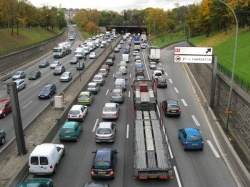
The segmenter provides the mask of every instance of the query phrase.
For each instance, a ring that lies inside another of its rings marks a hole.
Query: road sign
[[[212,47],[175,47],[174,52],[175,55],[179,54],[180,55],[200,55],[211,56],[213,54],[213,50]]]
[[[212,56],[200,56],[196,55],[198,56],[186,55],[174,55],[174,62],[179,63],[212,63]]]

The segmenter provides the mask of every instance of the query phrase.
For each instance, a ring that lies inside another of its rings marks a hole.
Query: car
[[[118,71],[116,73],[115,71],[113,78],[114,76],[114,80],[118,79],[119,78],[124,78],[124,76],[122,72]]]
[[[59,65],[55,67],[53,74],[56,75],[62,75],[66,70],[64,66],[60,65]]]
[[[105,82],[105,77],[102,75],[98,74],[93,77],[93,82],[95,82],[99,84],[101,86],[103,86]]]
[[[111,53],[110,55],[109,53],[108,59],[110,59],[115,60],[116,58],[115,54]]]
[[[103,75],[105,77],[109,76],[108,75],[108,71],[105,69],[100,69],[98,72],[98,74]]]
[[[154,70],[154,72],[152,74],[152,80],[157,81],[158,78],[163,76],[162,71],[158,70]]]
[[[44,68],[48,66],[49,66],[49,61],[47,60],[42,60],[39,64],[39,68]]]
[[[70,64],[75,64],[79,63],[79,57],[73,56],[75,57],[72,57],[71,61],[70,59]]]
[[[76,68],[77,70],[81,70],[85,69],[85,65],[84,62],[79,62],[78,64],[77,62]]]
[[[6,134],[4,130],[0,130],[0,145],[3,145],[5,143],[6,135]]]
[[[184,148],[184,151],[189,150],[199,150],[203,151],[204,145],[204,144],[201,132],[200,131],[198,128],[183,128],[178,130],[178,137],[180,140]]]
[[[91,52],[89,55],[89,59],[95,59],[96,57],[96,52]]]
[[[167,79],[165,77],[161,76],[162,77],[158,77],[157,81],[156,79],[157,88],[167,88]]]
[[[60,142],[65,141],[73,141],[71,140],[78,142],[79,137],[82,131],[82,125],[83,127],[82,123],[75,121],[68,121],[64,123],[61,128],[59,134],[59,138]]]
[[[144,67],[142,63],[136,63],[135,66],[135,72],[144,72]]]
[[[70,40],[74,40],[74,36],[70,36],[69,39]]]
[[[95,141],[98,142],[114,142],[116,128],[116,124],[113,122],[100,122],[96,131],[95,137]]]
[[[120,45],[119,43],[117,46],[118,49],[121,49],[122,47],[121,43]]]
[[[109,37],[107,40],[107,43],[111,43],[111,39]]]
[[[123,44],[124,44],[124,41],[122,40],[118,43]]]
[[[135,62],[137,61],[135,60],[141,60],[141,57],[138,55],[137,54],[134,58]]]
[[[30,179],[29,179],[26,181],[20,183],[15,187],[53,187],[53,183],[52,179],[46,178],[32,178]]]
[[[114,88],[111,92],[110,102],[121,103],[125,102],[124,101],[124,96],[122,88]]]
[[[161,66],[157,66],[156,70],[158,70],[162,71],[162,74],[164,74],[164,68]]]
[[[12,110],[11,102],[10,99],[3,99],[1,100],[0,101],[0,118],[5,118],[7,114],[9,114]]]
[[[38,94],[38,98],[41,99],[52,98],[50,97],[56,93],[56,85],[52,83],[48,83],[46,84],[45,84]]]
[[[26,88],[26,83],[24,79],[18,79],[14,81],[12,81],[16,83],[16,88],[18,92],[23,89]]]
[[[157,67],[157,63],[153,61],[151,63],[150,61],[149,68],[152,69],[156,69]]]
[[[73,76],[71,72],[65,72],[61,75],[60,80],[60,82],[70,82],[68,81],[72,80]]]
[[[26,73],[23,71],[17,71],[15,72],[14,72],[12,76],[12,80],[21,79],[25,78],[26,77]]]
[[[34,70],[36,71],[33,71],[29,74],[28,79],[30,80],[34,80],[39,78],[40,76],[41,78],[41,72],[38,70]]]
[[[127,64],[126,61],[122,60],[122,62],[121,60],[119,64],[116,65],[121,66],[126,66],[127,68]]]
[[[165,116],[175,116],[179,117],[181,115],[181,111],[178,101],[177,101],[173,99],[169,99],[162,101],[162,109],[164,113]]]
[[[120,88],[124,91],[126,91],[127,87],[126,80],[128,79],[124,78],[116,78],[114,85],[115,88]]]
[[[105,64],[101,66],[101,69],[106,69],[109,73],[110,69],[110,66]]]
[[[111,59],[106,59],[105,63],[103,64],[107,65],[112,66],[114,65],[114,61]]]
[[[95,40],[96,40],[96,36],[94,36],[90,39]]]
[[[126,66],[120,66],[118,70],[119,71],[123,73],[123,75],[126,75],[127,74],[127,70]]]
[[[106,103],[103,108],[102,114],[102,118],[105,119],[118,119],[119,115],[119,104],[117,103]]]
[[[93,152],[91,153],[94,153],[94,156],[91,169],[91,177],[92,179],[96,179],[101,178],[99,179],[107,178],[114,179],[115,177],[116,156],[117,152],[118,153],[116,149],[115,148],[111,148],[107,147],[105,148],[100,148]]]
[[[88,107],[84,105],[73,105],[69,111],[67,117],[68,121],[79,121],[83,122],[88,112]]]
[[[94,99],[94,96],[92,92],[88,91],[84,91],[80,92],[80,93],[78,97],[78,104],[87,105],[91,105]]]
[[[89,183],[85,183],[82,187],[109,187],[109,185],[107,184],[103,184],[92,182],[87,182]]]
[[[100,87],[98,83],[94,82],[90,82],[89,84],[88,82],[87,91],[89,91],[95,94],[99,93],[100,89]]]
[[[146,80],[145,76],[143,75],[145,74],[139,74],[135,76],[135,80]]]
[[[139,51],[138,50],[134,50],[133,52],[133,56],[139,56]]]
[[[53,61],[50,65],[50,69],[55,69],[57,67],[55,66],[61,65],[61,62],[59,61]]]
[[[114,50],[115,53],[119,53],[120,51],[121,50],[117,47],[115,47]]]

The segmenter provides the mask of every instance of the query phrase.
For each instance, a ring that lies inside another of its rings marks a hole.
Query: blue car
[[[202,151],[204,147],[204,144],[202,136],[200,130],[197,128],[183,128],[178,130],[178,136],[180,140],[184,147],[184,151],[189,150],[200,150]]]

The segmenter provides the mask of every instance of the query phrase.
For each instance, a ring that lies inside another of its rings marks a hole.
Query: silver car
[[[102,114],[102,118],[105,119],[118,119],[119,113],[119,104],[117,103],[106,103],[103,108]]]
[[[55,67],[62,64],[61,63],[60,61],[53,61],[50,65],[51,70],[52,69],[53,69],[57,68]]]
[[[61,75],[60,80],[62,82],[67,82],[73,79],[71,78],[73,77],[71,72],[65,72]]]
[[[99,93],[100,89],[100,87],[98,83],[92,82],[88,84],[87,90],[91,92],[96,94]]]
[[[17,72],[13,73],[12,78],[13,80],[22,79],[26,77],[26,73],[23,71],[15,71]]]
[[[126,75],[127,74],[127,70],[126,66],[120,66],[118,70],[119,71],[123,73],[123,75]]]
[[[25,88],[26,88],[26,81],[25,83],[24,79],[18,79],[14,81],[12,81],[16,83],[17,92],[18,91],[19,91]]]
[[[110,101],[116,103],[123,103],[124,101],[124,96],[122,88],[114,88],[111,93]]]
[[[116,128],[116,124],[113,122],[100,122],[100,123],[97,129],[95,139],[96,142],[114,142]]]
[[[105,80],[105,79],[103,75],[100,75],[98,74],[94,76],[93,81],[94,82],[95,82],[102,86],[103,84],[104,86]]]

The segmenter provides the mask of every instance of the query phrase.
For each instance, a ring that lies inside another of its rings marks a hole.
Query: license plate
[[[71,117],[79,117],[75,115],[74,115]]]
[[[69,137],[71,136],[64,136],[68,138]]]
[[[172,110],[171,112],[178,112],[176,110]]]
[[[103,175],[107,173],[105,172],[98,172],[98,174],[99,174]]]
[[[104,136],[103,136],[100,138],[108,138]]]
[[[157,178],[157,176],[150,176],[147,178]]]
[[[192,146],[198,146],[198,144],[192,144]]]

